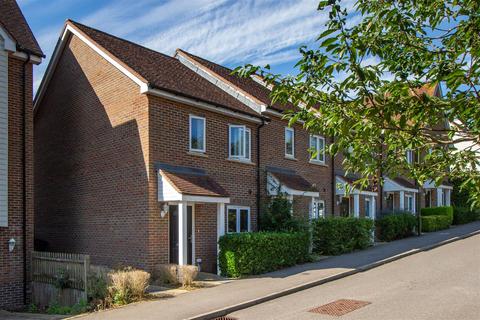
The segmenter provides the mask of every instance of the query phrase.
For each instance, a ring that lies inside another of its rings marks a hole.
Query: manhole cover
[[[218,317],[212,320],[238,320],[237,318],[225,316],[221,316],[223,317]]]
[[[371,303],[370,302],[344,299],[341,299],[309,310],[309,312],[328,315],[337,316],[341,316],[363,307]]]

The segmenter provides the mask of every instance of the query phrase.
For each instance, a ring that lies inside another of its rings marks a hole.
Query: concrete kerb
[[[344,278],[358,273],[363,272],[403,258],[422,252],[428,251],[433,249],[453,242],[471,237],[480,234],[480,230],[478,230],[464,235],[451,238],[440,242],[415,249],[372,263],[364,265],[348,271],[343,272],[324,278],[305,283],[264,296],[219,309],[206,313],[187,318],[187,320],[209,320],[224,316],[233,312],[248,308],[253,306],[301,291],[307,289],[330,282]]]

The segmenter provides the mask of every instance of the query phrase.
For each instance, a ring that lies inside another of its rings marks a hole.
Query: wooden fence
[[[50,252],[40,252],[34,251],[32,255],[32,284],[33,302],[38,305],[42,306],[49,305],[54,301],[62,305],[72,305],[79,302],[81,298],[87,300],[88,282],[88,275],[90,268],[90,259],[88,255]]]

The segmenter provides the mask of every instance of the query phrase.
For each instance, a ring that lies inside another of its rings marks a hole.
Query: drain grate
[[[225,316],[221,316],[223,317],[218,317],[212,320],[238,320],[237,318]]]
[[[311,309],[309,312],[328,315],[337,316],[341,316],[363,307],[370,304],[370,302],[344,299],[342,299]]]

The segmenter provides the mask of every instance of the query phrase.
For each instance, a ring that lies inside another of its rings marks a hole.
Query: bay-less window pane
[[[245,150],[244,157],[248,159],[250,159],[250,130],[246,129],[248,130],[245,130]]]
[[[240,209],[240,232],[248,232],[248,220],[249,211],[245,209]]]
[[[204,142],[205,140],[204,123],[205,119],[197,118],[193,118],[192,116],[191,120],[191,124],[190,133],[191,134],[190,141],[191,145],[190,146],[192,150],[198,150],[203,151],[205,148]]]
[[[324,161],[324,139],[319,137],[318,138],[318,148],[317,159],[320,161]]]
[[[293,130],[287,129],[285,131],[285,151],[286,155],[288,155],[293,156],[294,154],[293,146],[294,140],[294,134]]]
[[[370,217],[370,200],[366,199],[365,202],[365,215],[366,217]]]
[[[228,212],[228,232],[235,233],[233,232],[237,232],[237,210],[235,209],[229,209]]]
[[[230,155],[233,156],[242,156],[242,145],[241,128],[237,127],[231,127],[230,130]]]

